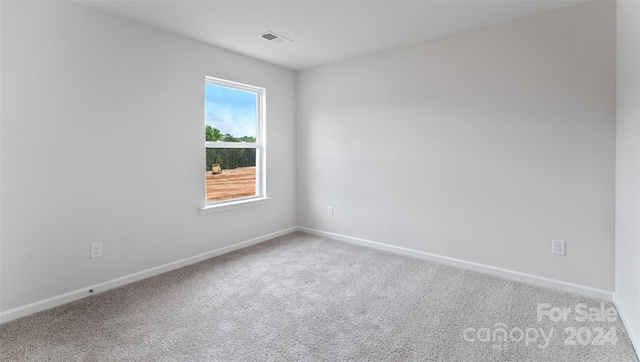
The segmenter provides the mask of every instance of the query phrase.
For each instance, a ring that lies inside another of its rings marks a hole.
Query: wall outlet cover
[[[95,243],[91,243],[90,253],[90,257],[91,259],[95,258],[102,257],[102,242],[99,242]]]
[[[565,256],[566,254],[566,241],[553,239],[552,242],[552,254],[560,255]]]

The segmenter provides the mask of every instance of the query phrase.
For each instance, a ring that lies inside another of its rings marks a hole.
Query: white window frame
[[[269,202],[271,198],[266,196],[266,164],[265,160],[266,148],[266,113],[265,109],[266,97],[266,89],[264,88],[241,83],[213,77],[207,75],[205,79],[205,84],[212,84],[256,94],[256,98],[257,102],[256,107],[256,143],[238,142],[205,142],[205,151],[209,148],[252,148],[256,149],[256,194],[253,196],[224,200],[208,203],[206,199],[206,182],[205,180],[204,201],[204,206],[200,208],[200,214],[204,214],[223,211],[248,206]]]

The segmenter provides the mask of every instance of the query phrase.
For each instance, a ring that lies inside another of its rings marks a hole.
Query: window
[[[265,89],[206,76],[205,91],[205,138],[206,166],[205,170],[206,186],[206,205],[204,209],[264,199],[265,195],[264,164],[264,111]]]

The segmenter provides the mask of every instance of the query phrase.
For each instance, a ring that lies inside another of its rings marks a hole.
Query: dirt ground
[[[212,175],[210,171],[206,173],[206,192],[207,202],[220,201],[235,198],[250,196],[254,196],[256,191],[256,167],[243,167],[234,169],[224,169],[222,174]]]

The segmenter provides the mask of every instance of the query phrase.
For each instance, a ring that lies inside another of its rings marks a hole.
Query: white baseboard
[[[613,296],[613,302],[630,339],[637,355],[640,359],[640,335],[636,334],[632,328],[630,328],[632,325],[628,319],[627,315],[624,308],[620,303],[615,294]]]
[[[0,313],[0,323],[4,323],[18,318],[42,311],[90,296],[89,290],[92,288],[95,294],[137,281],[208,259],[269,240],[299,230],[296,226],[231,245],[200,254],[139,272],[94,285],[87,286],[80,289],[8,310]]]
[[[337,240],[377,249],[414,257],[484,273],[532,284],[561,290],[607,300],[615,300],[612,292],[538,276],[481,264],[400,247],[368,240],[317,230],[305,227],[292,227],[245,241],[156,267],[105,282],[83,288],[5,311],[0,313],[0,323],[2,323],[45,310],[89,296],[89,290],[93,289],[94,293],[99,293],[172,270],[240,249],[293,232],[297,230]],[[637,340],[632,338],[638,351]]]
[[[298,230],[312,234],[359,245],[422,259],[484,273],[506,278],[522,282],[579,294],[591,297],[603,299],[613,301],[613,293],[608,291],[534,275],[491,266],[463,260],[438,255],[377,242],[323,231],[318,230],[305,227],[298,227]]]

